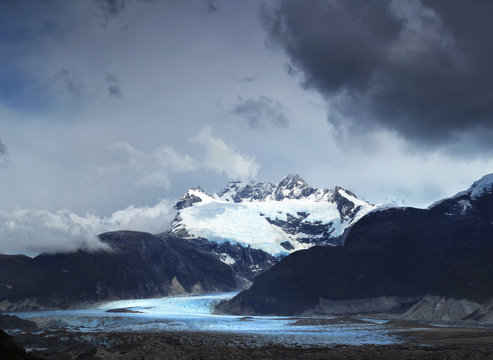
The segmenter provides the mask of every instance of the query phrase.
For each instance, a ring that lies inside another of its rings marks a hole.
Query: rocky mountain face
[[[459,299],[466,299],[480,303],[493,299],[493,246],[483,250],[476,256],[461,262],[444,273],[439,276],[433,288],[430,292],[435,295],[445,297],[451,297]]]
[[[475,183],[467,190],[453,197],[434,204],[427,209],[395,208],[371,212],[352,226],[343,247],[313,247],[307,250],[293,253],[256,279],[251,288],[239,294],[230,301],[219,306],[219,311],[242,314],[298,314],[306,312],[334,313],[337,308],[349,312],[356,299],[359,304],[358,312],[364,312],[364,303],[373,311],[378,311],[374,304],[383,304],[380,310],[400,309],[430,293],[448,297],[457,297],[481,302],[493,297],[491,290],[491,261],[485,249],[493,246],[493,175],[488,175]],[[480,255],[486,258],[470,260]]]
[[[112,251],[103,251],[91,253],[83,251],[66,254],[43,254],[33,258],[20,255],[14,256],[0,255],[0,310],[15,310],[76,307],[97,301],[134,298],[143,298],[190,293],[217,292],[236,290],[240,285],[233,269],[210,252],[182,239],[165,235],[157,236],[141,232],[119,231],[101,234],[100,239],[111,247]]]
[[[248,288],[253,282],[256,276],[266,271],[279,261],[279,259],[261,250],[242,246],[238,244],[232,244],[228,242],[222,243],[215,243],[202,238],[191,238],[187,239],[182,239],[194,248],[200,251],[211,255],[230,267],[234,275],[237,286],[236,290]]]
[[[170,233],[187,239],[200,238],[206,239],[216,244],[231,244],[265,252],[270,255],[279,258],[297,250],[306,249],[315,245],[341,245],[344,241],[347,231],[355,222],[376,207],[359,199],[351,192],[339,187],[332,189],[317,189],[310,186],[298,175],[288,175],[277,184],[269,183],[245,182],[234,181],[229,183],[223,191],[213,195],[208,195],[201,188],[190,189],[176,205],[177,213]]]

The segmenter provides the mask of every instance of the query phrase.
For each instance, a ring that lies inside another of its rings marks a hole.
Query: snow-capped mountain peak
[[[273,200],[280,201],[284,199],[299,199],[303,197],[307,197],[315,192],[315,189],[311,188],[299,175],[295,174],[290,174],[283,178],[278,184],[273,194]]]
[[[238,203],[245,201],[263,201],[267,199],[272,193],[276,185],[269,183],[249,181],[250,182],[232,181],[227,184],[227,185],[222,191],[215,195],[215,199],[219,200]]]
[[[314,245],[341,245],[348,228],[364,215],[376,207],[359,199],[349,191],[339,187],[332,189],[317,189],[310,186],[298,175],[290,174],[276,184],[265,182],[246,182],[232,181],[220,192],[212,196],[206,194],[200,189],[189,190],[175,206],[178,212],[172,225],[172,232],[190,237],[201,237],[217,243],[227,242],[265,251],[276,256],[289,253],[296,250],[309,248]]]
[[[199,186],[195,188],[189,189],[175,205],[174,208],[177,210],[181,210],[194,204],[198,203],[203,202],[207,203],[208,202],[214,201],[214,199],[203,191]]]
[[[449,216],[469,216],[477,211],[483,201],[481,201],[490,198],[493,193],[493,174],[489,174],[476,181],[466,190],[462,191],[451,197],[436,202],[427,208],[429,210],[438,211],[444,213]]]
[[[491,194],[493,191],[493,174],[489,174],[484,176],[480,179],[473,183],[471,187],[466,191],[470,195],[471,199],[476,199],[480,197],[485,194]]]

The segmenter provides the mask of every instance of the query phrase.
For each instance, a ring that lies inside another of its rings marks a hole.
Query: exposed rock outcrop
[[[460,324],[479,325],[493,325],[493,299],[480,303],[464,299],[457,299],[449,297],[443,297],[432,295],[427,295],[403,314],[401,319],[425,322],[438,323]]]

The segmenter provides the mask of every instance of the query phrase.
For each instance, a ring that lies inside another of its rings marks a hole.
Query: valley
[[[0,360],[83,360],[240,359],[493,360],[493,41],[493,0],[194,0],[180,1],[158,0],[0,0]]]
[[[339,356],[358,358],[362,351],[381,357],[428,359],[446,354],[458,356],[474,349],[479,360],[488,353],[493,331],[492,253],[493,225],[493,174],[483,177],[466,190],[423,209],[371,205],[358,199],[348,191],[338,187],[332,190],[313,189],[297,175],[290,175],[277,184],[231,182],[221,193],[210,196],[197,189],[189,190],[175,206],[177,212],[168,232],[156,234],[124,230],[100,234],[99,239],[111,249],[39,255],[33,258],[21,255],[0,255],[0,303],[4,328],[34,357],[64,359],[76,357],[81,359],[144,358],[156,353],[200,359],[205,348],[209,349],[211,358],[227,358],[230,349],[235,349],[238,359],[254,352],[258,358],[298,356],[329,359]]]
[[[236,316],[214,315],[213,307],[218,301],[231,298],[235,293],[173,297],[154,299],[126,300],[102,303],[93,308],[75,310],[19,312],[14,314],[28,321],[34,321],[38,328],[19,326],[24,328],[7,330],[11,334],[15,335],[16,342],[28,350],[25,358],[68,359],[146,359],[154,356],[187,359],[228,359],[232,356],[239,359],[275,359],[281,358],[335,359],[340,358],[357,359],[363,355],[383,358],[404,359],[410,357],[417,359],[429,359],[455,356],[461,358],[474,351],[474,359],[487,359],[493,347],[493,329],[434,326],[400,320],[400,314],[392,314],[341,316],[280,317],[264,316]]]

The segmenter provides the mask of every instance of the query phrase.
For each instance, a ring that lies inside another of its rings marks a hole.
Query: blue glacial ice
[[[148,299],[125,300],[102,303],[90,309],[21,312],[12,314],[35,321],[44,329],[64,329],[77,332],[114,331],[128,332],[137,331],[188,331],[221,332],[255,335],[274,343],[281,343],[285,345],[308,346],[324,346],[338,344],[356,345],[367,344],[384,344],[397,343],[398,339],[392,333],[390,328],[380,321],[370,321],[359,323],[349,322],[321,325],[292,325],[296,321],[291,317],[256,316],[250,317],[212,314],[214,305],[219,301],[233,297],[237,293],[221,293],[216,294]],[[118,312],[106,312],[111,309],[125,309],[139,312],[138,313]]]

